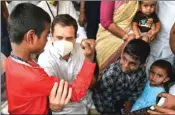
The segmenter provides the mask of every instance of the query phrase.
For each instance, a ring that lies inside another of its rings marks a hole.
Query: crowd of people
[[[174,10],[175,6],[175,1],[129,1],[125,0],[113,1],[59,1],[51,0],[49,1],[1,1],[1,80],[1,114],[97,114],[175,114],[175,18],[175,14]],[[157,104],[163,96],[165,99],[161,106]],[[150,108],[154,106],[154,111]]]

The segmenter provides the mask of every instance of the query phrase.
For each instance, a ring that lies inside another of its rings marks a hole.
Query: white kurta
[[[38,63],[46,72],[48,74],[51,76],[56,76],[69,82],[70,83],[75,79],[78,73],[82,67],[84,60],[85,59],[83,51],[80,45],[81,44],[75,43],[73,49],[73,50],[71,53],[70,58],[66,61],[60,57],[60,55],[56,53],[55,49],[54,49],[51,41],[50,41],[46,44],[45,51],[42,53],[41,53],[38,59]],[[57,113],[60,114],[87,114],[87,110],[86,107],[95,107],[91,105],[93,104],[92,99],[91,97],[92,93],[92,92],[88,91],[86,95],[83,100],[79,103],[70,103],[60,112]]]
[[[73,52],[72,50],[70,57],[67,61],[61,58],[59,54],[58,55],[54,48],[52,44],[52,41],[48,41],[46,45],[45,50],[43,53],[41,53],[38,59],[38,64],[42,67],[43,67],[47,74],[51,76],[59,76],[59,78],[63,79],[71,83],[75,77],[76,77],[82,66],[84,61],[84,55],[83,51],[78,43],[74,44],[73,48]]]
[[[169,92],[169,94],[171,94],[175,96],[175,83],[174,85],[170,87]]]
[[[157,11],[156,11],[160,21],[161,25],[161,31],[157,34],[157,38],[150,44],[151,47],[151,51],[150,55],[148,59],[147,66],[147,70],[148,70],[153,62],[159,59],[163,59],[169,61],[172,65],[174,62],[175,58],[173,52],[171,50],[169,42],[170,36],[170,31],[172,27],[175,22],[175,10],[174,12],[175,6],[175,1],[158,1],[157,4]]]
[[[36,5],[40,2],[38,1],[13,1],[8,4],[6,1],[6,3],[8,10],[9,14],[10,14],[14,7],[19,4],[21,3],[25,3],[26,2],[31,3],[35,5]]]
[[[86,33],[84,27],[79,26],[78,22],[79,12],[76,11],[71,1],[59,1],[59,5],[58,14],[68,14],[70,15],[77,21],[78,27],[76,42],[79,43],[81,43],[82,39],[86,39],[87,38]],[[53,21],[53,17],[47,5],[47,4],[48,3],[50,7],[50,8],[52,11],[55,17],[57,14],[57,7],[56,7],[52,5],[47,1],[47,2],[46,4],[46,1],[42,1],[36,6],[38,6],[45,10],[50,16],[52,21]]]

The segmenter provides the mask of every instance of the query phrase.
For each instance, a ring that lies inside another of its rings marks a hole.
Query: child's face
[[[157,66],[153,66],[149,71],[149,75],[150,85],[155,86],[161,86],[166,82],[169,80],[168,75],[168,74],[165,69],[161,68]]]
[[[47,41],[47,37],[50,32],[50,24],[47,24],[44,31],[42,32],[40,36],[37,36],[35,40],[34,39],[35,44],[33,48],[34,50],[35,48],[34,52],[39,53],[41,53],[43,50],[45,46]]]
[[[148,16],[152,14],[155,10],[156,2],[154,1],[142,1],[142,3],[140,7],[140,11],[144,14]]]
[[[140,61],[132,58],[131,56],[124,52],[121,56],[120,62],[121,68],[124,73],[134,72],[135,71],[140,67],[141,67]]]

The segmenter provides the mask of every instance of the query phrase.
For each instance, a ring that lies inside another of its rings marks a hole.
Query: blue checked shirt
[[[102,72],[102,78],[98,81],[97,82],[96,86],[93,92],[93,96],[92,97],[96,108],[99,112],[104,113],[114,113],[117,111],[115,106],[120,100],[127,99],[131,101],[131,102],[135,102],[135,101],[139,96],[143,90],[144,87],[146,83],[146,78],[145,67],[141,68],[134,72],[130,73],[123,73],[120,66],[119,61],[118,61],[114,63],[113,63],[107,68]]]

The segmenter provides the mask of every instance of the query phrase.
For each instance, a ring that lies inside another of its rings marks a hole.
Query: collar
[[[30,61],[26,61],[19,57],[14,55],[11,53],[10,57],[15,61],[21,64],[23,64],[27,66],[34,67],[39,67],[39,66],[34,60]]]

